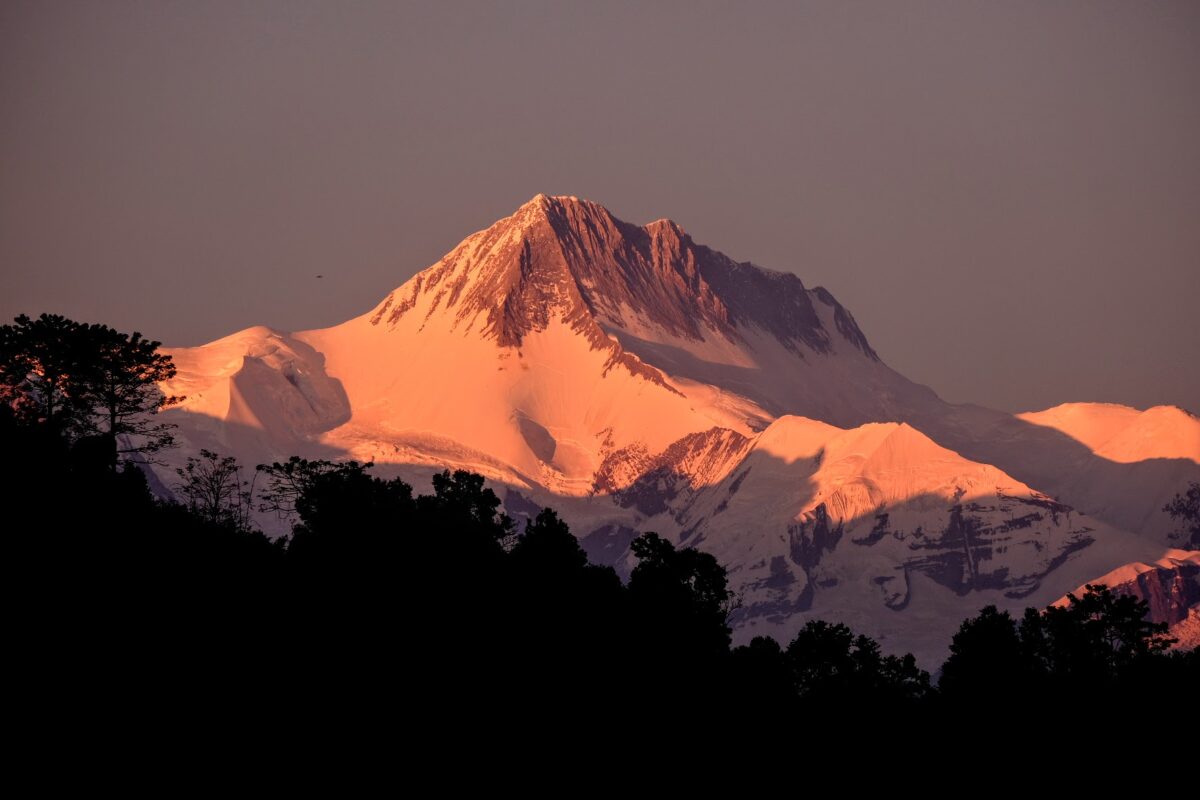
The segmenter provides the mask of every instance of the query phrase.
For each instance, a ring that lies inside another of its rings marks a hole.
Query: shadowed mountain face
[[[1020,417],[977,407],[951,406],[883,364],[850,313],[826,289],[806,289],[798,277],[738,262],[695,242],[671,221],[632,226],[587,200],[539,195],[510,216],[475,234],[360,317],[324,330],[289,333],[253,328],[202,347],[173,351],[181,373],[167,390],[190,398],[170,415],[188,448],[208,447],[253,463],[315,453],[375,462],[378,470],[420,482],[444,467],[471,469],[502,485],[515,515],[544,504],[559,508],[595,558],[623,567],[633,530],[652,530],[719,556],[744,596],[737,618],[742,633],[769,632],[784,638],[810,616],[841,619],[895,647],[938,658],[954,623],[987,602],[1010,607],[1052,600],[1088,578],[1132,561],[1155,561],[1174,540],[1161,504],[1200,474],[1200,421],[1179,409],[1142,411],[1085,405]]]

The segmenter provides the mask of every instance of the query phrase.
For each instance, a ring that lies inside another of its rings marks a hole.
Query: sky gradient
[[[701,243],[825,287],[847,306],[885,362],[950,399],[1021,411],[1077,400],[1200,407],[1200,5],[1196,3],[490,3],[293,3],[0,3],[0,318],[51,311],[141,332],[170,344],[198,344],[257,323],[292,330],[332,325],[361,313],[462,240],[540,192],[586,196],[631,223],[671,217]]]

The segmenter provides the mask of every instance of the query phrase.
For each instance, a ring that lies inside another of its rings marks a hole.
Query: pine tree
[[[79,323],[59,315],[43,314],[35,320],[21,314],[12,324],[0,326],[0,397],[24,422],[40,425],[73,443],[90,436],[105,440],[113,467],[121,454],[148,456],[173,445],[172,426],[155,417],[158,411],[180,402],[184,398],[164,395],[158,384],[177,375],[170,356],[158,352],[161,343],[146,339],[139,333],[125,334],[104,325]]]
[[[167,396],[159,388],[159,384],[176,376],[176,369],[170,356],[158,352],[161,342],[146,339],[138,332],[125,334],[103,325],[86,325],[84,348],[89,357],[81,397],[86,427],[93,433],[106,436],[116,442],[118,454],[141,454],[144,458],[174,445],[173,426],[155,419],[156,412],[182,401],[183,397]]]

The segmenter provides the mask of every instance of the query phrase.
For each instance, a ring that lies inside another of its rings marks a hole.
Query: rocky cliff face
[[[1117,593],[1137,597],[1149,604],[1148,618],[1153,621],[1175,626],[1185,622],[1200,608],[1200,552],[1175,550],[1153,563],[1136,562],[1124,565],[1089,582],[1107,586]],[[1086,587],[1080,585],[1074,593],[1081,594]],[[1065,597],[1056,602],[1061,604],[1067,602]]]
[[[1140,574],[1135,582],[1117,587],[1120,591],[1135,595],[1149,603],[1151,619],[1173,625],[1187,619],[1190,610],[1200,603],[1200,564],[1177,562],[1172,568],[1160,568]]]

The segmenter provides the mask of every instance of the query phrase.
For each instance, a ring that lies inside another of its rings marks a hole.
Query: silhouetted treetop
[[[1019,624],[1008,614],[988,605],[979,615],[963,622],[951,645],[951,655],[945,663],[939,687],[948,699],[982,702],[998,708],[1010,705],[1084,703],[1093,701],[1097,693],[1136,689],[1152,674],[1168,675],[1196,663],[1195,656],[1163,656],[1174,640],[1167,636],[1167,624],[1148,621],[1148,603],[1132,595],[1116,594],[1107,586],[1088,584],[1082,596],[1067,594],[1066,603],[1042,610],[1027,608]]]
[[[43,424],[58,434],[77,434],[79,408],[83,401],[83,387],[77,382],[84,371],[88,355],[83,344],[83,325],[59,315],[43,314],[35,320],[23,315],[16,317],[13,324],[0,326],[0,389],[6,402],[23,422]]]
[[[965,620],[953,638],[950,647],[950,655],[943,666],[939,687],[948,692],[962,692],[982,690],[1002,701],[1008,693],[1003,690],[1010,685],[1019,685],[1030,672],[1031,663],[1024,649],[1014,620],[1007,611],[999,611],[993,604],[983,608],[978,616]]]
[[[39,423],[73,440],[89,436],[103,436],[111,440],[115,458],[121,454],[139,454],[144,458],[174,444],[172,426],[155,417],[158,411],[182,401],[181,397],[166,396],[157,385],[177,374],[170,357],[157,351],[162,343],[146,339],[139,333],[125,334],[104,325],[79,323],[59,315],[43,314],[35,320],[23,315],[15,318],[14,324],[0,326],[0,394],[23,420]]]
[[[630,574],[629,592],[641,625],[646,628],[646,633],[665,645],[680,637],[703,653],[710,654],[728,650],[731,636],[728,620],[734,597],[728,586],[726,571],[712,555],[692,548],[677,549],[669,541],[654,532],[641,535],[631,543],[631,551],[639,561]]]
[[[256,469],[266,477],[266,483],[259,495],[259,511],[276,513],[282,519],[295,520],[307,494],[311,491],[321,476],[333,472],[365,475],[372,464],[362,464],[356,461],[335,462],[328,460],[310,460],[292,456],[285,462],[258,465]]]
[[[156,420],[154,413],[183,401],[183,397],[165,395],[157,385],[176,376],[176,369],[170,356],[157,351],[162,342],[145,339],[140,332],[125,334],[103,325],[86,325],[84,337],[88,355],[81,397],[87,430],[97,434],[105,434],[123,443],[118,447],[118,453],[137,453],[148,455],[174,445],[172,426]]]
[[[418,510],[433,519],[446,520],[467,530],[472,530],[499,543],[513,534],[515,523],[508,515],[500,512],[501,500],[492,489],[486,487],[484,476],[462,470],[451,472],[447,470],[434,475],[432,479],[434,494],[418,497]]]
[[[516,563],[537,564],[541,569],[553,570],[568,574],[583,568],[587,563],[586,553],[568,527],[551,508],[543,508],[535,519],[528,521],[524,531],[511,548],[511,555]]]
[[[267,479],[260,509],[296,515],[289,551],[311,563],[321,559],[365,559],[370,552],[394,554],[402,546],[402,534],[412,527],[415,510],[412,487],[400,479],[382,479],[368,473],[372,465],[353,461],[345,462],[315,461],[293,458],[286,462],[258,467]],[[363,567],[380,568],[379,561],[364,562]]]
[[[1044,629],[1051,645],[1046,656],[1052,666],[1062,669],[1101,669],[1108,674],[1114,674],[1141,657],[1167,650],[1174,642],[1167,634],[1168,624],[1149,621],[1149,603],[1131,594],[1116,594],[1109,587],[1099,584],[1087,584],[1082,598],[1068,593],[1066,605],[1047,607],[1044,616]]]
[[[175,469],[180,480],[172,488],[192,512],[213,524],[225,525],[244,530],[250,528],[253,505],[253,482],[243,479],[240,467],[234,457],[221,455],[202,448],[199,457],[187,456],[185,467]]]

